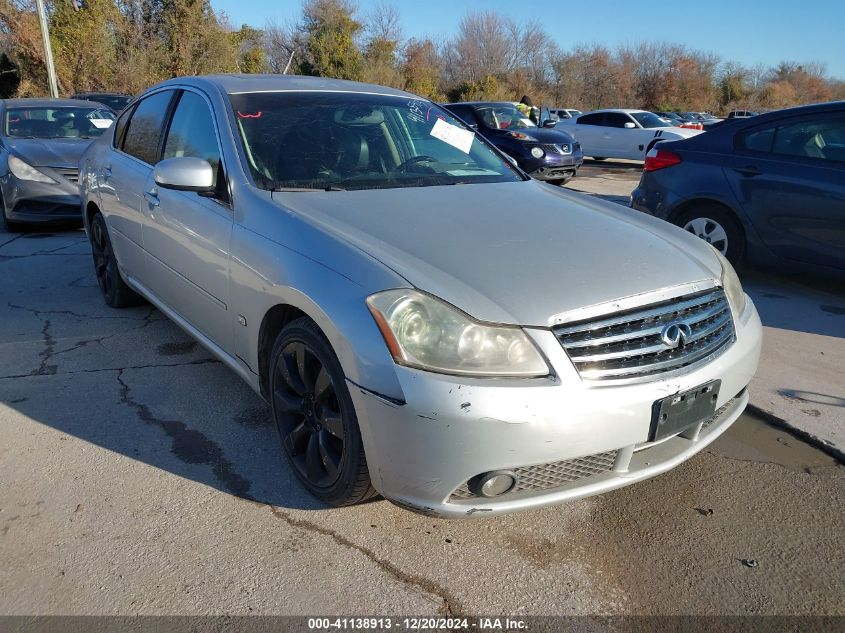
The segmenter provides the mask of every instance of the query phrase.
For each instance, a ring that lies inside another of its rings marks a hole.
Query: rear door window
[[[130,118],[123,145],[123,151],[146,163],[153,165],[159,161],[159,144],[163,126],[174,91],[168,89],[145,98],[139,102]]]

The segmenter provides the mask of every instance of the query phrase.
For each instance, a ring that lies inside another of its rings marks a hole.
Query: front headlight
[[[17,178],[21,180],[33,181],[47,183],[58,184],[55,180],[46,175],[22,160],[11,154],[8,158],[8,163],[11,173]]]
[[[400,364],[441,373],[462,375],[530,377],[545,376],[551,373],[548,365],[537,349],[521,328],[512,326],[497,326],[480,323],[448,304],[433,297],[411,289],[397,289],[374,294],[367,299],[367,303],[395,361]]]
[[[739,279],[733,267],[725,257],[714,248],[721,265],[721,282],[730,304],[734,311],[734,314],[738,317],[744,310],[746,302],[746,298]]]

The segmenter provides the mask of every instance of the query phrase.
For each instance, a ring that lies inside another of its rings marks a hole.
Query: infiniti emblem
[[[669,349],[675,349],[683,346],[691,336],[692,332],[690,326],[685,323],[673,323],[663,328],[660,335],[662,341]]]

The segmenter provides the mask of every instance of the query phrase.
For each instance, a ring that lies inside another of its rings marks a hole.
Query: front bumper
[[[395,367],[405,396],[404,404],[393,403],[350,383],[350,390],[358,415],[373,484],[383,496],[401,506],[430,515],[453,518],[496,514],[541,507],[608,491],[660,474],[693,456],[724,432],[743,410],[749,399],[745,390],[757,368],[762,332],[758,314],[749,298],[745,311],[735,323],[736,341],[724,353],[706,365],[676,377],[631,384],[602,385],[581,380],[553,333],[545,330],[527,330],[554,367],[556,377],[528,380],[481,380],[439,375],[399,366]],[[467,481],[483,472],[517,469],[609,453],[615,454],[611,469],[549,489],[522,491],[491,498],[461,496]],[[648,443],[653,402],[716,379],[722,380],[717,406],[721,413],[704,428],[693,428],[662,442]]]
[[[73,221],[81,220],[81,200],[77,185],[59,177],[57,184],[21,180],[8,173],[0,181],[5,217],[10,221],[31,223]]]
[[[564,155],[552,153],[547,153],[542,159],[536,159],[531,156],[517,158],[521,168],[533,178],[546,181],[557,180],[574,176],[583,163],[583,152],[579,148],[570,154]]]

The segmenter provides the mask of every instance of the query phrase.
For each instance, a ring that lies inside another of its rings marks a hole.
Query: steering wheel
[[[395,171],[405,171],[409,167],[415,164],[425,162],[437,162],[435,158],[427,155],[419,155],[411,158],[403,162],[395,168]]]

